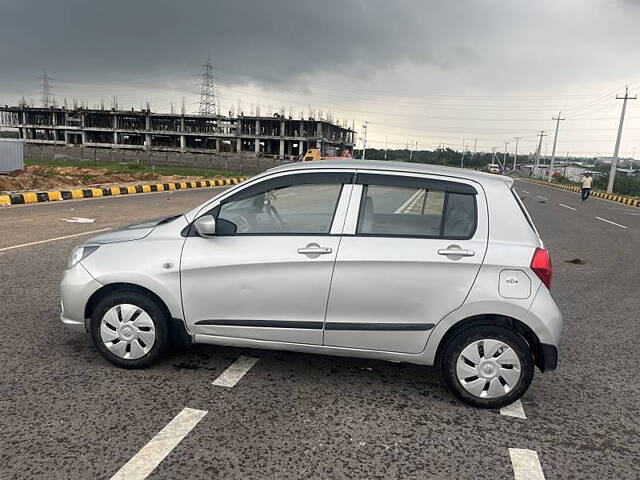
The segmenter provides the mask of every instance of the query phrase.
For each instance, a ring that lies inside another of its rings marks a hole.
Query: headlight
[[[74,248],[70,257],[67,264],[67,268],[69,269],[73,268],[76,264],[94,252],[100,247],[98,246],[79,246]]]

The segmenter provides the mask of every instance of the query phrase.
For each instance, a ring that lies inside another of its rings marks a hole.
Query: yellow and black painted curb
[[[592,190],[590,195],[630,206],[640,207],[640,200],[634,198]],[[521,179],[529,182],[575,192],[580,194],[581,188],[573,186],[549,182],[535,179],[521,178]]]
[[[40,203],[55,201],[125,195],[153,192],[171,191],[185,189],[215,187],[234,185],[244,181],[247,177],[235,177],[211,180],[150,184],[136,185],[102,188],[83,188],[60,191],[30,192],[0,194],[0,206],[5,205],[10,205]]]

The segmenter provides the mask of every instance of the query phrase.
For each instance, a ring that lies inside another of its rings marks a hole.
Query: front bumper
[[[85,308],[89,299],[93,293],[103,286],[102,284],[95,280],[80,262],[72,268],[65,271],[60,285],[61,297],[61,308],[60,319],[66,329],[71,331],[82,332],[88,331],[85,320]]]

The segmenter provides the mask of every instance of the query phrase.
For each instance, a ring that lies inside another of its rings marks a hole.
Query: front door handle
[[[298,248],[297,251],[300,254],[314,255],[329,254],[332,252],[332,249],[328,247],[322,247],[318,245],[309,245],[306,247]]]
[[[440,255],[449,256],[470,257],[475,255],[475,251],[449,247],[446,249],[440,249],[436,252]]]

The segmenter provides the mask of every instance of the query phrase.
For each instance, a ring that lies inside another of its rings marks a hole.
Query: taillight
[[[531,263],[530,267],[545,285],[547,288],[551,288],[552,272],[552,266],[549,253],[546,249],[540,248],[536,248]]]

